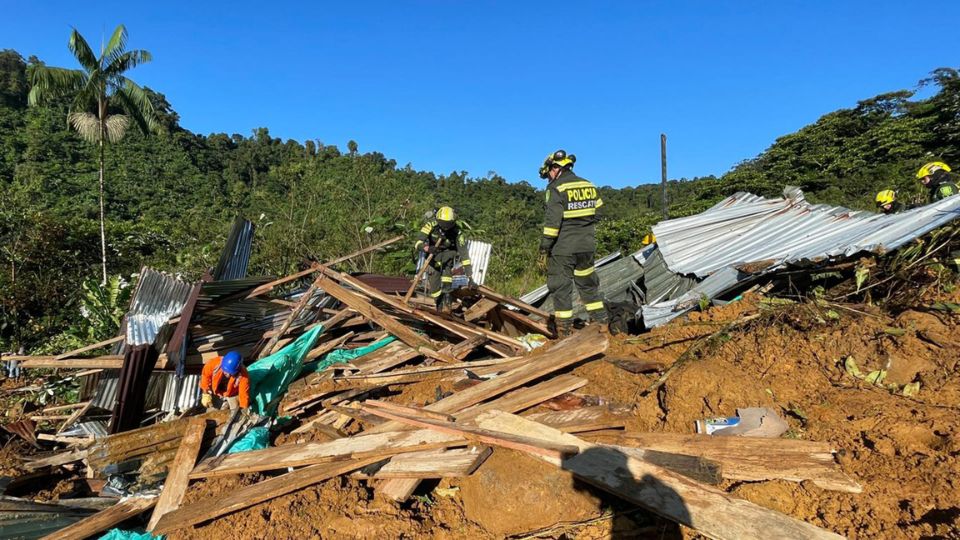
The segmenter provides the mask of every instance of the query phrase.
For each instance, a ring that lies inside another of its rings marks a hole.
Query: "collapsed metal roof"
[[[669,294],[665,300],[642,306],[644,325],[650,328],[664,324],[695,307],[701,299],[712,299],[755,277],[781,269],[788,265],[824,262],[851,257],[866,251],[881,254],[894,250],[919,237],[960,217],[960,197],[955,196],[927,205],[895,214],[887,215],[807,202],[800,188],[787,187],[783,199],[768,199],[742,192],[731,196],[701,214],[661,222],[653,227],[660,253],[669,271],[679,277],[694,276],[703,280],[681,295]]]
[[[227,239],[224,249],[213,272],[213,281],[237,280],[246,276],[252,250],[252,244],[255,226],[250,221],[238,216],[235,220]]]
[[[800,188],[787,188],[782,199],[767,199],[743,192],[732,195],[701,214],[661,222],[652,227],[661,253],[669,269],[677,274],[691,274],[703,279],[722,268],[760,262],[765,263],[764,270],[769,271],[790,263],[817,262],[836,257],[848,257],[861,252],[881,253],[892,250],[960,216],[960,197],[955,196],[921,207],[895,214],[887,215],[807,202]]]
[[[186,302],[192,289],[192,285],[167,274],[152,269],[145,266],[141,272],[126,321],[126,346],[130,347],[147,344],[153,344],[158,334],[170,317],[179,314]]]

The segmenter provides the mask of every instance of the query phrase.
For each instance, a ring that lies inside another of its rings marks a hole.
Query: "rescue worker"
[[[878,210],[882,213],[887,215],[897,213],[904,210],[903,204],[896,200],[896,192],[893,190],[882,190],[876,196],[876,203]]]
[[[548,291],[553,295],[554,313],[558,337],[569,335],[573,324],[573,312],[572,293],[575,284],[585,309],[592,321],[605,324],[608,318],[599,290],[599,280],[595,272],[594,261],[596,246],[595,234],[596,212],[603,204],[596,187],[590,182],[575,175],[572,171],[576,158],[562,150],[557,150],[545,159],[539,171],[541,179],[549,179],[545,197],[545,218],[538,262],[541,271],[546,270]]]
[[[960,193],[960,189],[953,181],[948,173],[952,170],[947,164],[938,161],[928,163],[919,169],[916,176],[924,186],[928,188],[928,202],[930,203],[938,201],[950,196]]]
[[[436,213],[433,219],[428,220],[420,229],[415,247],[418,258],[420,252],[434,255],[426,271],[429,296],[435,299],[437,310],[449,311],[451,304],[451,291],[453,280],[452,272],[458,255],[467,279],[472,279],[472,267],[467,248],[465,236],[457,223],[455,211],[450,206],[442,206]]]
[[[201,404],[207,408],[223,409],[227,405],[231,410],[239,408],[245,409],[249,407],[250,395],[250,387],[249,376],[246,369],[243,365],[241,355],[235,351],[229,351],[226,355],[212,359],[206,362],[203,368],[200,382],[201,396]]]

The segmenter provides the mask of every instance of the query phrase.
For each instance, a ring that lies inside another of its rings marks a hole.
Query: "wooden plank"
[[[375,457],[382,459],[387,456],[407,452],[461,446],[466,444],[462,438],[429,430],[417,430],[413,431],[391,432],[357,436],[319,443],[315,442],[285,445],[265,449],[226,455],[201,461],[190,474],[191,479],[222,476],[243,473],[264,471],[324,463],[346,458]]]
[[[63,353],[54,357],[54,360],[62,360],[92,350],[116,343],[124,340],[126,336],[121,335],[77,349]]]
[[[416,350],[425,349],[436,351],[432,343],[378,308],[365,299],[341,286],[325,275],[320,275],[316,282],[328,293],[378,325],[408,345]]]
[[[486,297],[498,301],[499,303],[513,306],[521,310],[541,318],[545,321],[550,321],[551,314],[519,300],[499,293],[488,287],[480,285],[479,288],[480,292]]]
[[[48,457],[24,462],[24,468],[28,471],[34,471],[49,466],[58,466],[82,460],[88,457],[89,450],[85,448],[78,448],[66,452],[62,452]]]
[[[525,350],[523,344],[516,340],[481,327],[467,323],[454,321],[420,310],[412,308],[403,303],[401,299],[392,297],[379,291],[348,275],[337,272],[327,268],[322,268],[324,274],[341,283],[346,283],[353,287],[367,296],[382,302],[401,312],[405,313],[423,321],[434,324],[466,339],[471,338],[479,334],[484,335],[490,339],[504,344],[518,351]]]
[[[488,313],[499,305],[499,303],[493,300],[486,298],[482,298],[464,312],[464,319],[468,322],[473,322],[483,317]]]
[[[362,410],[381,417],[415,426],[433,430],[443,433],[460,436],[466,439],[494,445],[558,459],[562,459],[578,452],[579,448],[575,445],[555,443],[525,436],[521,434],[509,434],[490,431],[485,429],[459,425],[452,422],[445,422],[405,416],[381,409],[364,405]]]
[[[524,332],[529,331],[533,331],[541,334],[549,338],[555,337],[554,334],[546,324],[532,319],[518,312],[505,308],[499,308],[496,312],[500,317],[512,323],[516,326],[520,326]]]
[[[58,429],[56,433],[58,435],[63,431],[69,427],[77,420],[85,414],[92,406],[92,401],[88,401],[83,403],[81,407],[73,411],[69,418],[68,417]]]
[[[478,419],[478,424],[485,429],[540,438],[560,444],[577,445],[582,450],[578,455],[562,460],[533,455],[572,473],[575,477],[678,523],[694,529],[708,537],[722,540],[751,538],[778,539],[839,539],[841,536],[796,519],[732,496],[721,490],[700,484],[675,473],[630,456],[613,448],[593,444],[545,425],[513,415],[496,411],[490,411]]]
[[[525,418],[553,427],[566,433],[573,433],[609,429],[623,428],[625,424],[623,417],[615,415],[605,406],[596,406],[564,411],[552,411],[536,413],[525,416]]]
[[[56,360],[54,356],[19,356],[12,355],[2,357],[2,361],[21,361],[20,368],[32,369],[47,368],[118,369],[122,368],[123,356],[119,355],[108,355],[89,358]]]
[[[40,433],[35,437],[39,440],[57,442],[70,445],[73,444],[88,444],[94,442],[94,438],[60,436],[46,433]]]
[[[465,423],[472,423],[474,418],[481,413],[491,408],[512,412],[518,412],[564,393],[573,391],[587,384],[588,380],[570,375],[561,375],[528,388],[522,388],[506,394],[487,403],[476,405],[457,414],[458,421]],[[402,501],[410,497],[417,487],[419,481],[414,479],[397,479],[384,482],[378,488],[382,495],[396,501]]]
[[[278,341],[286,334],[293,322],[303,311],[312,299],[317,288],[323,276],[318,276],[301,297],[294,308],[290,312],[279,329],[262,350],[259,356],[261,358],[268,356],[278,350]]]
[[[160,496],[146,529],[148,531],[152,531],[163,516],[168,513],[176,510],[180,507],[189,482],[189,474],[195,466],[206,428],[206,421],[200,417],[191,420],[182,438],[173,463],[170,467]]]
[[[353,477],[368,479],[426,479],[466,477],[473,473],[493,451],[490,447],[471,447],[454,449],[414,452],[397,455],[380,468],[373,471],[360,470],[350,475]]]
[[[707,458],[722,463],[724,478],[743,481],[783,480],[797,482],[808,480],[823,489],[852,493],[862,493],[862,486],[843,472],[836,463],[831,446],[827,443],[787,439],[770,439],[743,437],[723,437],[703,435],[660,433],[625,433],[617,437],[603,436],[599,441],[656,451],[688,454]]]
[[[160,519],[153,531],[154,534],[169,534],[174,531],[212,519],[222,515],[244,509],[266,501],[352,471],[382,459],[377,457],[353,459],[347,461],[329,464],[315,465],[285,474],[196,503],[167,514]]]
[[[312,360],[318,358],[343,345],[348,340],[354,336],[354,332],[350,331],[343,335],[325,342],[311,350],[307,355],[305,361]]]
[[[83,408],[90,404],[88,400],[87,402],[82,402],[63,405],[43,408],[41,412],[46,413],[67,410],[78,408]]]
[[[451,415],[430,411],[419,407],[407,406],[375,399],[363,401],[364,405],[395,412],[406,416],[419,417],[447,422],[452,422],[456,419]]]
[[[105,510],[99,512],[44,537],[43,540],[73,540],[84,539],[109,529],[122,522],[134,517],[152,507],[157,501],[156,497],[149,498],[128,498]]]

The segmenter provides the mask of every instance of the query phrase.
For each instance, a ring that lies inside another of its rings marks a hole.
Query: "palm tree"
[[[147,50],[125,50],[128,36],[125,26],[121,24],[115,30],[105,46],[101,43],[100,56],[96,56],[83,36],[74,28],[67,46],[83,69],[72,69],[34,65],[30,69],[31,88],[28,98],[30,105],[38,105],[62,97],[72,98],[67,117],[68,123],[84,140],[99,145],[99,193],[102,260],[102,284],[107,284],[107,263],[105,231],[104,192],[105,142],[114,143],[122,139],[132,121],[145,133],[160,131],[160,125],[154,108],[145,90],[125,76],[126,72],[153,59]]]

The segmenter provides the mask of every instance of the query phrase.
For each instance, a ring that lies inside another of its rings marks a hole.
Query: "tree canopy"
[[[401,233],[409,234],[410,241],[383,254],[355,261],[353,270],[412,274],[412,239],[425,213],[443,204],[452,205],[472,228],[471,235],[495,245],[488,283],[512,295],[544,283],[534,264],[543,215],[543,183],[509,182],[494,174],[475,179],[458,170],[442,174],[419,171],[351,141],[346,152],[321,140],[297,141],[274,138],[264,126],[247,135],[219,133],[201,135],[182,128],[174,108],[161,93],[143,88],[165,132],[149,138],[134,130],[106,154],[107,242],[113,273],[128,277],[146,265],[196,278],[215,264],[233,219],[240,213],[258,225],[251,273],[281,275],[298,269],[306,257],[324,261]],[[84,280],[96,275],[99,256],[96,150],[69,130],[64,121],[71,102],[59,99],[39,107],[27,107],[29,67],[41,62],[7,49],[0,56],[0,351],[24,344],[29,350],[78,323]],[[922,81],[937,91],[929,98],[915,99],[912,90],[893,91],[825,115],[816,122],[776,140],[766,151],[718,177],[673,180],[668,184],[671,217],[700,212],[727,195],[744,190],[767,196],[778,196],[786,184],[801,186],[813,200],[873,210],[873,196],[883,188],[896,188],[906,197],[922,192],[912,176],[922,163],[940,158],[950,164],[960,158],[960,74],[944,67]],[[661,214],[659,184],[600,189],[605,205],[598,233],[600,255],[619,249],[633,251]],[[582,159],[577,172],[603,186],[603,178],[591,178],[588,161]]]

